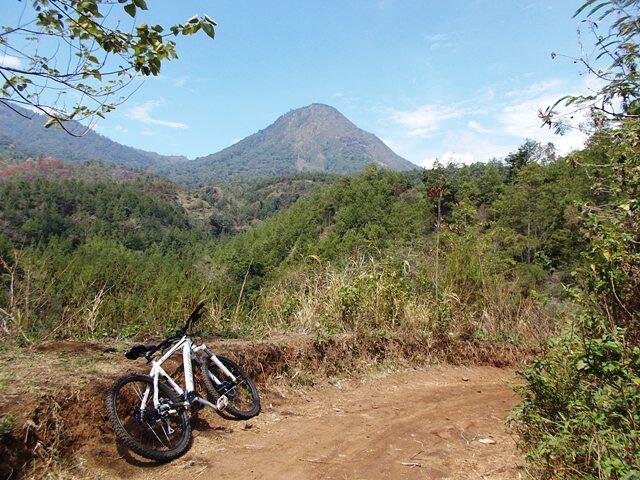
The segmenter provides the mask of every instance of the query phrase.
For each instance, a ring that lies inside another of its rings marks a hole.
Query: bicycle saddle
[[[156,345],[147,345],[140,344],[133,346],[130,350],[125,353],[125,357],[130,360],[134,360],[143,356],[147,354],[147,352],[153,351],[156,349]]]

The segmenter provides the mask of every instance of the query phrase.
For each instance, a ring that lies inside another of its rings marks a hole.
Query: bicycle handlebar
[[[200,302],[199,302],[190,315],[187,321],[185,326],[187,326],[194,323],[202,316],[203,310],[206,304],[205,300]]]
[[[204,301],[200,301],[189,316],[183,327],[176,331],[176,333],[164,339],[163,341],[156,345],[135,345],[124,355],[129,359],[133,360],[142,356],[146,357],[149,362],[151,360],[151,356],[159,350],[163,349],[170,345],[173,341],[178,339],[185,335],[187,331],[202,315],[206,302]]]

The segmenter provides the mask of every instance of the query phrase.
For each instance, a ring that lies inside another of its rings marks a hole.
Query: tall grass
[[[2,316],[8,335],[27,343],[36,339],[123,337],[139,335],[160,335],[176,327],[199,298],[209,297],[209,311],[199,327],[203,333],[248,338],[290,333],[313,335],[324,338],[335,334],[351,333],[384,337],[402,334],[445,339],[452,338],[522,342],[535,342],[555,332],[562,302],[546,293],[544,283],[519,275],[513,265],[500,254],[499,246],[492,238],[471,232],[454,237],[443,234],[437,267],[435,245],[431,243],[371,255],[357,254],[345,261],[329,263],[315,256],[309,256],[279,272],[274,272],[259,289],[247,290],[246,281],[234,282],[223,267],[215,264],[204,255],[187,257],[158,251],[137,252],[126,249],[112,240],[94,239],[74,250],[53,241],[46,249],[26,249],[16,253],[3,267],[12,281],[4,294]]]

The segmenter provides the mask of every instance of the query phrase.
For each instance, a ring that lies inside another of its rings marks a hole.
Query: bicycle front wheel
[[[191,427],[187,411],[181,404],[179,396],[165,384],[158,382],[158,407],[154,406],[153,397],[153,379],[145,375],[132,375],[119,378],[108,393],[106,401],[107,414],[113,425],[116,436],[122,444],[143,457],[156,461],[168,461],[176,458],[187,452],[191,442]]]

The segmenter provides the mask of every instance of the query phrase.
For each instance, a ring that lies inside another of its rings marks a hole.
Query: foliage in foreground
[[[524,400],[513,417],[513,426],[536,475],[543,478],[584,479],[640,479],[640,122],[637,117],[639,92],[637,69],[639,60],[638,39],[640,32],[640,0],[590,0],[583,3],[575,14],[585,13],[587,18],[582,22],[593,31],[596,56],[576,59],[594,73],[604,85],[588,96],[564,98],[566,104],[588,108],[594,128],[589,147],[567,159],[589,177],[593,195],[583,206],[581,217],[582,231],[587,244],[584,250],[584,267],[578,269],[573,294],[580,308],[570,330],[551,344],[544,358],[538,359],[521,373],[524,384],[518,389]],[[554,124],[552,112],[542,114],[545,123]],[[606,33],[598,32],[602,27],[610,29]]]
[[[632,479],[640,477],[640,218],[638,201],[640,190],[639,134],[640,123],[629,119],[623,127],[602,131],[595,136],[590,149],[571,158],[586,168],[596,180],[593,185],[596,203],[586,204],[583,216],[585,229],[590,242],[586,255],[587,265],[581,273],[582,287],[574,291],[577,303],[584,305],[571,330],[552,344],[543,358],[538,359],[521,373],[524,383],[518,390],[524,399],[513,420],[514,429],[520,436],[520,444],[541,477],[548,478]]]

